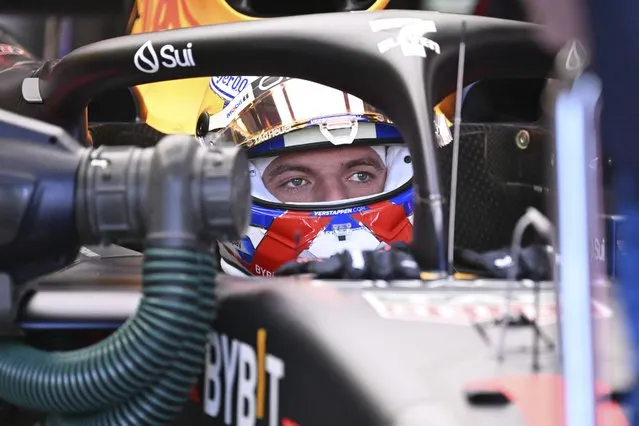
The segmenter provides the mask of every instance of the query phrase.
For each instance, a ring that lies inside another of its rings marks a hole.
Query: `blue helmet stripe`
[[[413,214],[413,190],[412,185],[411,187],[392,198],[390,200],[393,204],[402,205],[407,216]]]
[[[258,154],[267,153],[273,150],[280,149],[285,147],[285,140],[283,135],[281,135],[259,144],[249,150],[252,153]]]
[[[275,218],[279,217],[286,212],[286,210],[269,208],[264,207],[253,204],[251,211],[252,212],[250,225],[267,229],[270,227]]]
[[[377,139],[388,139],[401,138],[401,134],[397,128],[393,125],[386,124],[380,123],[375,123],[375,127]]]

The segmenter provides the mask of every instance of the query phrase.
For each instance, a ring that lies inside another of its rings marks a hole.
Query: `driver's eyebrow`
[[[273,168],[266,176],[269,181],[286,172],[294,171],[297,172],[311,174],[311,169],[305,166],[292,164],[282,164]]]
[[[343,166],[348,169],[360,166],[370,166],[375,168],[376,170],[381,171],[385,170],[384,166],[380,160],[370,157],[364,157],[366,158],[361,158],[353,160],[346,162]]]

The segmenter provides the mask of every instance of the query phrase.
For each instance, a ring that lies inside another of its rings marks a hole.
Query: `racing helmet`
[[[266,19],[271,17],[314,13],[380,10],[386,8],[390,0],[306,0],[302,1],[280,0],[135,0],[129,19],[127,33],[136,34],[197,26]],[[167,134],[192,132],[194,127],[201,95],[207,86],[209,80],[204,77],[165,81],[135,86],[133,91],[140,119],[154,129]],[[219,103],[211,106],[222,108]]]
[[[209,88],[203,100],[195,134],[203,145],[231,143],[246,147],[249,157],[252,198],[252,215],[247,233],[240,241],[219,242],[222,267],[226,273],[271,276],[282,264],[300,258],[324,258],[348,249],[373,250],[398,241],[410,242],[412,234],[413,202],[411,157],[397,128],[380,110],[351,94],[313,82],[295,78],[264,76],[224,76],[211,78]],[[221,112],[209,110],[213,98],[217,98],[225,105]]]

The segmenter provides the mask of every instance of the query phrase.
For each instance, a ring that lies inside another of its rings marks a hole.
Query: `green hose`
[[[49,353],[14,343],[0,343],[0,399],[35,411],[59,413],[50,424],[71,425],[155,425],[166,424],[179,412],[202,368],[207,337],[213,320],[215,271],[212,254],[180,249],[147,249],[143,265],[143,297],[136,314],[111,336],[94,346],[71,352]]]

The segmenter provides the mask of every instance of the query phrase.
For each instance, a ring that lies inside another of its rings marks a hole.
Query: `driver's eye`
[[[303,185],[305,181],[303,178],[293,178],[287,182],[286,186],[291,187],[298,187]]]
[[[371,180],[372,178],[371,174],[367,172],[357,172],[353,174],[352,173],[350,181],[351,180],[352,180],[359,183],[365,183]]]

